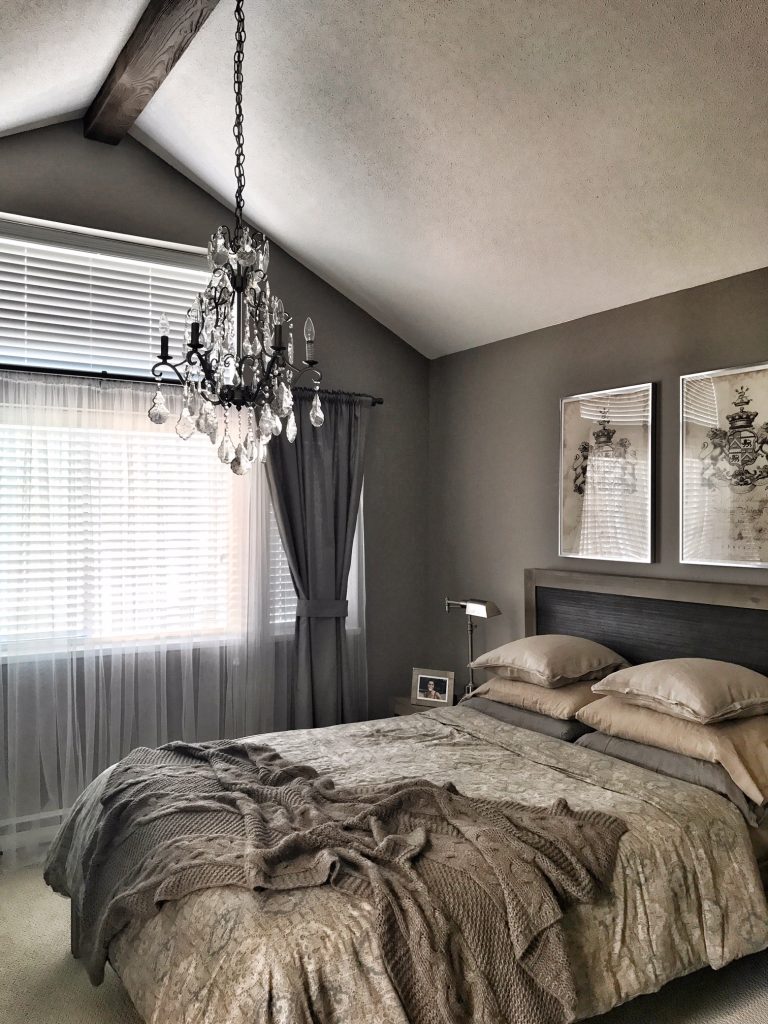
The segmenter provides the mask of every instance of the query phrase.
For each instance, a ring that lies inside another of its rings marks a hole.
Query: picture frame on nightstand
[[[414,668],[412,674],[411,704],[431,707],[452,706],[454,699],[454,671],[436,670],[420,668]]]

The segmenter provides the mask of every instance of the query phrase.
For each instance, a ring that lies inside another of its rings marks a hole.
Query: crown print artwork
[[[599,412],[598,429],[591,434],[595,442],[584,441],[580,443],[572,464],[574,493],[584,495],[587,483],[587,476],[590,459],[594,460],[615,459],[622,473],[622,485],[630,493],[635,491],[637,483],[636,474],[637,451],[633,449],[631,441],[625,437],[620,438],[614,446],[613,439],[617,431],[610,426],[609,409],[603,408]]]
[[[682,563],[768,568],[768,364],[691,374],[681,378],[680,556]]]
[[[560,495],[559,552],[561,556],[621,561],[650,562],[653,554],[652,511],[653,474],[652,469],[653,384],[646,384],[571,396],[561,400]]]
[[[726,415],[729,428],[714,427],[709,430],[700,454],[702,462],[702,483],[707,487],[728,486],[736,490],[751,490],[764,481],[768,481],[768,422],[764,422],[755,430],[754,423],[759,414],[757,410],[748,408],[752,402],[747,385],[735,387],[736,398],[732,403],[737,411]]]

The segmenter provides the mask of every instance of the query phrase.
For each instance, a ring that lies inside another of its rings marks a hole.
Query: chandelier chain
[[[242,227],[244,201],[243,197],[245,185],[245,162],[243,120],[243,75],[244,45],[246,40],[244,6],[244,0],[236,0],[235,5],[236,25],[233,81],[235,100],[235,117],[233,132],[236,144],[235,153],[235,175],[236,183],[235,224],[236,232],[238,235]]]

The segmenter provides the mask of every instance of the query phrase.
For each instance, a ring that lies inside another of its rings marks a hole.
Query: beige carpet
[[[71,957],[69,950],[69,901],[54,894],[43,884],[40,865],[0,874],[0,1023],[5,1024],[141,1024],[141,1020],[114,973],[108,970],[104,984],[98,988],[92,987],[81,965]]]
[[[92,988],[82,967],[69,955],[69,904],[45,888],[38,866],[0,874],[0,1024],[142,1024],[116,976],[110,970],[102,987]],[[672,983],[656,995],[644,997],[595,1020],[595,1024],[768,1024],[768,952],[732,964],[720,972],[704,971]]]

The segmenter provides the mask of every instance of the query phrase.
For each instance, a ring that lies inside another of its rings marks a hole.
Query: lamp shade
[[[475,599],[453,600],[446,597],[445,602],[445,608],[446,612],[456,608],[464,610],[466,615],[471,616],[485,618],[494,617],[501,614],[500,610],[494,602],[487,600]]]
[[[500,610],[494,602],[485,600],[471,599],[467,599],[465,603],[465,611],[467,615],[484,618],[494,617],[500,614]]]

